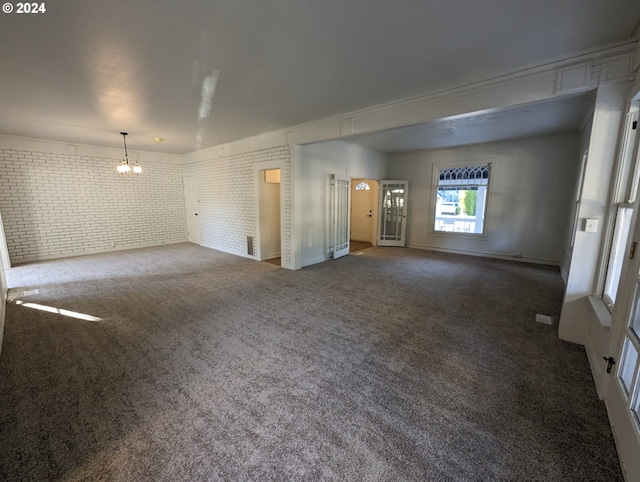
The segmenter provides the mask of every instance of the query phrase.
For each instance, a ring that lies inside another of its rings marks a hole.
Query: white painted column
[[[574,240],[574,244],[558,331],[559,338],[583,345],[587,343],[589,332],[589,321],[594,314],[587,296],[594,294],[599,276],[599,264],[605,232],[601,230],[595,233],[584,231],[584,218],[598,218],[598,226],[605,226],[605,218],[612,176],[615,168],[615,159],[622,116],[626,109],[627,98],[631,83],[606,84],[599,87],[597,93],[587,160],[579,209],[579,221]]]

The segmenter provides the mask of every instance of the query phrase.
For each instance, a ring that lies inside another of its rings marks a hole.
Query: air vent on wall
[[[251,236],[247,236],[247,254],[251,256],[254,256],[254,244],[253,237]]]

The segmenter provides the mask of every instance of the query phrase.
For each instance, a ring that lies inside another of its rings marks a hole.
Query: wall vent
[[[252,236],[247,236],[247,254],[251,256],[254,256],[254,240]]]

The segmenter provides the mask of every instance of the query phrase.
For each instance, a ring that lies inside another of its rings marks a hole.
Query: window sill
[[[590,303],[600,323],[603,327],[610,328],[611,324],[611,314],[604,301],[600,298],[592,296],[588,296],[589,303]]]

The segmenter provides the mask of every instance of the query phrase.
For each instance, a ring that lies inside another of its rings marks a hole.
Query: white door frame
[[[604,400],[622,468],[626,480],[640,480],[640,420],[635,420],[630,407],[638,407],[640,396],[640,360],[636,360],[629,395],[620,380],[623,367],[623,354],[625,338],[629,338],[630,344],[638,348],[638,337],[631,333],[630,320],[639,316],[635,310],[640,310],[636,303],[640,296],[640,193],[636,193],[636,198],[633,204],[633,212],[630,234],[625,247],[626,251],[614,307],[612,315],[611,334],[608,357],[615,362],[609,373],[605,374],[600,386],[604,394]],[[640,154],[639,139],[635,136],[633,159]],[[636,91],[631,101],[640,99],[640,91]],[[634,177],[638,174],[632,173]]]
[[[254,164],[254,187],[255,209],[256,220],[255,227],[254,258],[262,262],[260,231],[260,204],[259,200],[260,196],[260,184],[263,180],[264,170],[280,169],[281,176],[280,191],[280,229],[281,245],[280,247],[281,257],[284,257],[286,243],[285,214],[285,202],[282,176],[285,166],[283,161],[265,161]]]
[[[629,319],[633,315],[635,298],[638,287],[638,273],[640,269],[640,252],[637,252],[634,259],[625,258],[620,285],[612,317],[612,335],[609,353],[614,359],[616,363],[608,376],[609,380],[604,385],[604,400],[620,460],[628,480],[640,480],[640,432],[634,427],[635,423],[628,408],[628,402],[619,378],[622,361],[623,344]],[[627,243],[628,254],[632,243],[640,243],[640,217],[638,213],[640,202],[635,201],[632,225],[634,229]],[[635,389],[635,396],[640,396],[637,385]],[[633,391],[628,398],[634,399]]]

